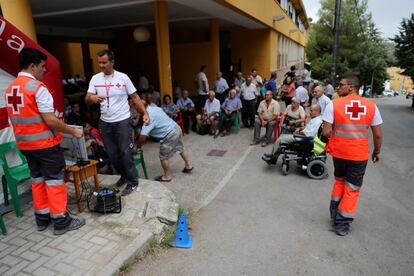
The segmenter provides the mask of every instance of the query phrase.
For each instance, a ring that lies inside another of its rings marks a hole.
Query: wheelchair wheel
[[[313,179],[320,180],[326,178],[328,175],[326,163],[321,160],[315,159],[317,160],[313,160],[310,162],[309,163],[307,167],[307,173],[309,177]]]
[[[289,163],[283,163],[282,166],[282,171],[283,175],[288,175],[289,173]]]

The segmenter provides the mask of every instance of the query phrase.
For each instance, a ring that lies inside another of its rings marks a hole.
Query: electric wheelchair
[[[280,147],[280,155],[282,159],[282,172],[284,175],[288,175],[291,161],[296,161],[297,167],[303,171],[305,171],[310,178],[318,180],[326,178],[328,175],[328,170],[326,164],[326,159],[327,157],[324,148],[328,140],[326,137],[322,136],[322,126],[314,137],[310,137],[295,135],[295,142],[288,144],[282,144]]]

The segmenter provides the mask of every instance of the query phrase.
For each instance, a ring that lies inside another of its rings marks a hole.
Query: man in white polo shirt
[[[92,77],[85,100],[87,104],[100,103],[101,116],[99,124],[100,130],[103,136],[105,149],[109,156],[112,164],[121,177],[116,184],[119,187],[125,183],[128,183],[122,194],[126,195],[132,192],[138,185],[138,180],[135,166],[133,158],[133,141],[131,136],[132,130],[130,123],[130,111],[128,103],[128,96],[131,97],[139,113],[143,114],[143,120],[145,124],[149,124],[149,116],[140,98],[136,92],[136,89],[127,75],[113,69],[114,61],[114,52],[107,50],[103,50],[98,53],[98,62],[101,72]]]

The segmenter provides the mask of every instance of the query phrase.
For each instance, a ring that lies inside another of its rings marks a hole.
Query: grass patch
[[[135,262],[132,262],[121,267],[120,270],[119,276],[129,275],[130,266],[141,261],[147,257],[152,256],[156,256],[164,252],[170,248],[170,243],[174,240],[178,222],[177,223],[173,225],[168,227],[163,233],[152,238],[144,250],[135,256]],[[178,220],[182,213],[186,211],[187,219],[187,225],[189,225],[192,217],[192,215],[187,209],[180,205],[178,209]]]

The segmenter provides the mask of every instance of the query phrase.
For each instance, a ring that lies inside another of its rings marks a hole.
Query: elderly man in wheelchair
[[[296,161],[299,168],[306,171],[309,177],[316,179],[324,179],[327,175],[327,168],[325,164],[326,156],[324,152],[324,147],[327,141],[321,134],[321,127],[322,123],[321,112],[321,107],[315,104],[310,107],[310,120],[305,127],[298,128],[293,134],[282,134],[275,143],[271,154],[263,154],[262,159],[269,165],[276,165],[279,155],[282,155],[282,170],[283,174],[288,175],[289,169],[290,161]]]

